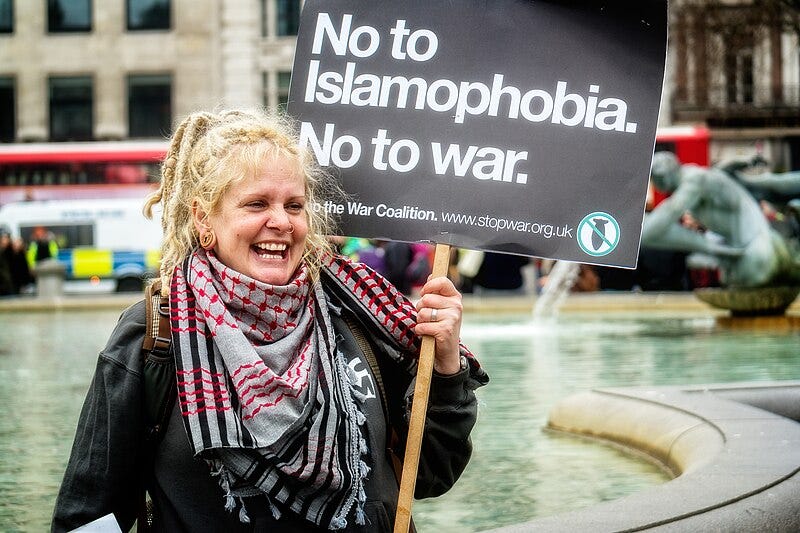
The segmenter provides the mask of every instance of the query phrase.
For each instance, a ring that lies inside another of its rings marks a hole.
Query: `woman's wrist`
[[[467,363],[466,359],[463,355],[459,355],[458,358],[450,358],[445,362],[441,362],[438,360],[434,360],[434,372],[442,376],[451,376],[459,373],[467,368]]]

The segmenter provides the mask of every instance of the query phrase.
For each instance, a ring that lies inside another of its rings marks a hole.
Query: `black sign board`
[[[334,167],[351,199],[318,207],[339,215],[343,234],[370,238],[447,243],[455,246],[633,268],[636,264],[650,165],[655,138],[666,51],[667,1],[613,2],[535,2],[519,0],[397,0],[390,2],[346,0],[306,0],[301,18],[288,109],[302,122],[301,134],[323,165]]]

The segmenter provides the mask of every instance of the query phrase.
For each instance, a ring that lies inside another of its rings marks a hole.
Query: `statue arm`
[[[700,252],[715,255],[732,256],[738,256],[742,254],[742,249],[714,242],[706,238],[702,233],[685,227],[680,224],[680,218],[687,211],[691,212],[708,192],[703,190],[702,179],[698,176],[690,175],[685,177],[678,189],[645,217],[642,230],[642,244],[654,248],[678,250],[688,252]]]
[[[735,159],[733,160],[728,160],[720,162],[714,165],[714,168],[717,168],[729,174],[734,175],[738,177],[738,173],[752,166],[751,160],[741,160]]]
[[[699,202],[698,198],[702,191],[696,179],[693,177],[683,180],[678,188],[666,199],[659,204],[645,219],[643,227],[643,241],[647,235],[647,239],[655,241],[664,235],[674,226],[684,229],[680,226],[679,222],[684,213],[691,210]]]
[[[689,252],[705,251],[706,240],[703,235],[680,225],[678,221],[668,217],[662,208],[663,203],[645,217],[642,230],[642,245],[652,248],[684,251]]]
[[[685,227],[676,222],[671,224],[658,233],[653,231],[653,227],[648,223],[655,211],[646,216],[643,227],[642,236],[642,245],[652,248],[683,251],[692,253],[697,252],[718,256],[737,257],[742,255],[743,249],[715,242],[709,239],[702,233]]]
[[[800,172],[788,172],[784,173],[766,173],[755,175],[750,175],[739,173],[736,174],[737,178],[743,183],[747,185],[763,188],[782,195],[796,195],[800,194]]]
[[[747,159],[737,158],[724,160],[714,164],[714,168],[719,169],[727,173],[738,177],[738,172],[742,171],[748,168],[767,164],[767,161],[761,155],[756,155]]]

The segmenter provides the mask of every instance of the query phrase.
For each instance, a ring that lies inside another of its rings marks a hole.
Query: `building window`
[[[269,34],[268,29],[268,11],[267,0],[260,0],[260,10],[259,15],[261,30],[261,36],[266,38]]]
[[[91,0],[48,0],[48,32],[54,33],[61,32],[82,32],[91,31]]]
[[[49,82],[50,140],[55,141],[75,141],[92,139],[93,111],[93,83],[91,77],[50,77]]]
[[[0,33],[13,33],[13,0],[0,0]]]
[[[13,142],[15,139],[15,89],[13,78],[5,77],[0,77],[0,142]]]
[[[171,26],[171,0],[127,0],[127,30],[169,30]]]
[[[733,52],[729,52],[726,56],[727,98],[728,103],[735,104],[752,104],[754,101],[754,74],[753,53],[751,49],[743,49]]]
[[[128,106],[129,136],[134,138],[151,137],[163,138],[169,135],[172,121],[171,92],[172,83],[170,75],[130,75],[128,79]]]
[[[269,99],[270,101],[269,95],[270,91],[269,72],[261,72],[261,104],[265,107],[270,107]]]
[[[278,98],[278,106],[281,111],[285,111],[287,106],[290,86],[291,72],[278,72],[278,90],[277,94]]]
[[[292,36],[297,35],[299,24],[301,7],[300,6],[300,0],[277,0],[277,36]]]

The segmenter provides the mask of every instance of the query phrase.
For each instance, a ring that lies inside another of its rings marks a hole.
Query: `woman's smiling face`
[[[216,210],[203,221],[203,213],[195,208],[195,225],[202,236],[204,226],[212,229],[218,238],[213,251],[223,264],[247,276],[265,283],[275,285],[284,285],[288,283],[302,261],[308,229],[308,221],[306,213],[305,179],[297,162],[284,156],[276,156],[265,163],[260,171],[232,184],[222,197]]]

